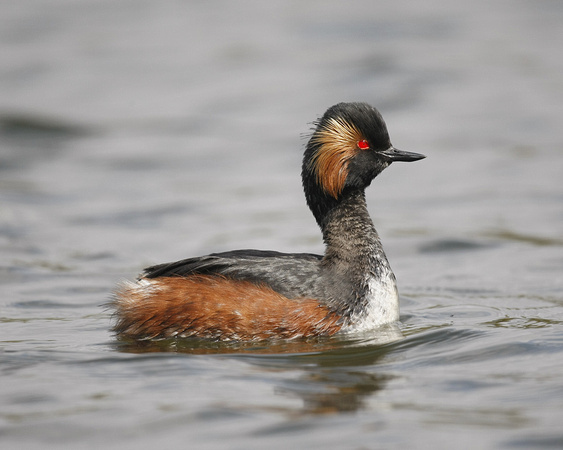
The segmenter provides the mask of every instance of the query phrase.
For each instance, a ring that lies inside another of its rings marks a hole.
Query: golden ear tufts
[[[330,118],[325,125],[319,126],[311,138],[311,143],[317,146],[317,150],[314,154],[310,162],[309,166],[315,173],[317,182],[323,189],[328,194],[337,199],[344,188],[348,174],[348,163],[360,150],[357,142],[365,140],[360,131],[352,124],[340,118]]]

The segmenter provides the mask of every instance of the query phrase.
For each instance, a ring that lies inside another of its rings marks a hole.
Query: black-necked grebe
[[[116,312],[117,321],[114,330],[119,336],[137,339],[157,339],[175,337],[194,337],[218,340],[259,340],[273,338],[287,339],[366,330],[399,320],[398,294],[395,279],[366,206],[365,189],[377,175],[394,161],[417,161],[425,155],[397,150],[391,144],[386,126],[381,115],[376,109],[365,103],[340,103],[328,109],[318,121],[306,147],[302,168],[302,179],[307,203],[322,231],[326,249],[324,256],[303,253],[289,254],[270,251],[240,250],[214,254],[148,267],[135,283],[126,283],[116,292],[112,305]]]

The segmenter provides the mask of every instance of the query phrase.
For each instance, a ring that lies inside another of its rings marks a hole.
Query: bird
[[[155,265],[144,269],[136,280],[122,282],[114,291],[110,305],[114,312],[113,332],[121,339],[139,340],[157,340],[173,338],[195,338],[214,341],[254,341],[305,338],[370,331],[399,320],[399,299],[396,280],[367,207],[365,191],[377,175],[394,162],[409,162],[424,159],[425,155],[396,149],[391,143],[387,127],[379,111],[367,103],[352,102],[333,105],[314,123],[303,156],[301,176],[306,201],[321,231],[325,247],[324,255],[308,253],[284,253],[267,250],[234,250]]]

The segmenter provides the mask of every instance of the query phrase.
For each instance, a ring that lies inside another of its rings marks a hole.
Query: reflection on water
[[[327,414],[356,412],[365,408],[367,399],[383,389],[390,377],[386,374],[379,375],[358,371],[339,370],[335,371],[318,371],[307,369],[307,374],[297,380],[293,380],[285,385],[276,389],[275,393],[302,399],[303,407],[299,414]]]
[[[136,353],[170,352],[203,355],[210,354],[265,355],[303,355],[310,354],[317,355],[321,361],[336,360],[339,365],[342,361],[337,360],[338,355],[355,355],[366,347],[379,347],[402,339],[402,332],[397,324],[390,324],[373,332],[357,334],[343,335],[339,338],[319,337],[303,339],[244,342],[215,341],[199,339],[177,339],[145,340],[137,341],[120,338],[115,344],[116,349],[123,352]]]
[[[292,372],[298,369],[303,373],[298,377],[283,382],[274,389],[275,394],[301,399],[304,405],[297,411],[293,409],[287,413],[293,417],[304,414],[326,414],[357,411],[364,408],[366,400],[383,388],[390,375],[373,373],[362,369],[374,366],[392,350],[390,344],[403,338],[398,326],[390,325],[374,333],[366,333],[364,337],[354,336],[335,338],[314,338],[290,341],[280,341],[256,343],[235,343],[215,342],[193,339],[178,339],[154,341],[122,341],[115,346],[119,351],[134,353],[156,353],[169,352],[199,355],[231,355],[265,371]]]

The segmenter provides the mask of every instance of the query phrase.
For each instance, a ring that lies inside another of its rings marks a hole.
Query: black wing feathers
[[[276,291],[291,298],[315,295],[317,290],[316,286],[320,276],[322,256],[304,253],[290,254],[271,251],[249,250],[237,250],[228,252],[211,254],[206,256],[191,258],[175,262],[152,266],[145,269],[142,276],[146,278],[171,277],[183,277],[193,275],[220,275],[235,279],[267,285]]]

